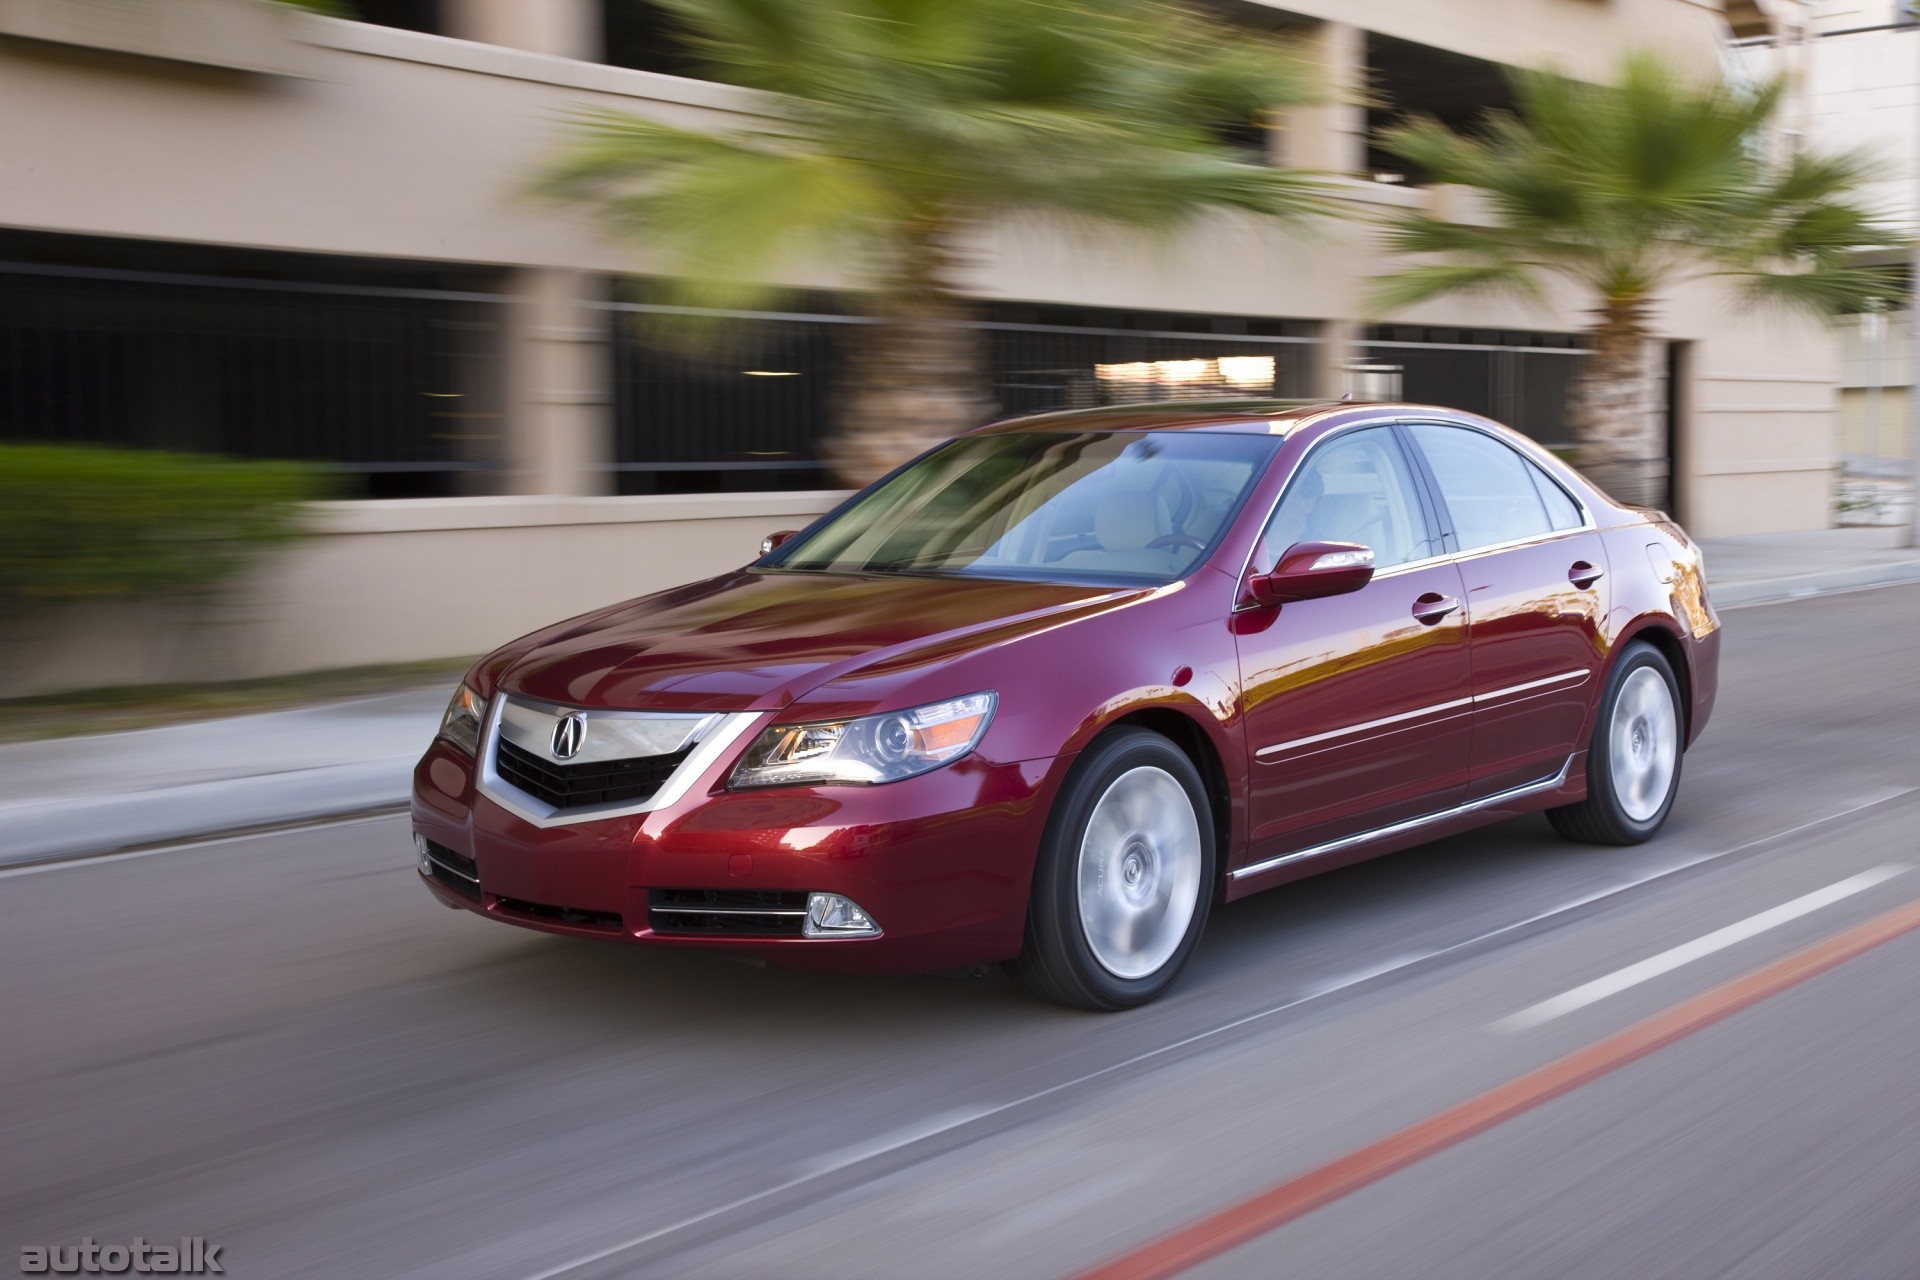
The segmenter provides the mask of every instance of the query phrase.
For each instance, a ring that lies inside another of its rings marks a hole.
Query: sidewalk
[[[1906,581],[1920,581],[1920,549],[1900,546],[1907,530],[1896,527],[1836,528],[1810,532],[1701,540],[1711,597],[1717,608],[1734,608],[1841,590]]]
[[[438,687],[301,708],[132,731],[0,745],[0,865],[114,850],[222,832],[398,806],[406,799],[411,769],[432,738],[451,690]]]
[[[0,745],[0,866],[102,852],[255,827],[396,807],[405,803],[411,768],[430,740],[451,689],[438,686],[418,691],[320,704],[311,707],[134,731]],[[1901,529],[1863,528],[1703,541],[1712,599],[1722,610],[1880,584],[1920,581],[1920,550],[1898,548]]]

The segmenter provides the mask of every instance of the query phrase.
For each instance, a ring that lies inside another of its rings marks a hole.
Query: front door
[[[1289,546],[1306,541],[1354,542],[1374,550],[1376,577],[1358,592],[1269,608],[1247,607],[1235,615],[1249,766],[1250,865],[1449,806],[1463,795],[1467,784],[1472,704],[1466,597],[1458,566],[1441,557],[1441,541],[1394,429],[1382,426],[1340,433],[1312,448],[1291,480],[1254,556],[1254,571],[1266,571]]]
[[[1487,795],[1556,775],[1579,747],[1605,657],[1604,625],[1610,586],[1603,542],[1571,495],[1539,467],[1494,435],[1464,426],[1416,423],[1407,428],[1434,480],[1458,555],[1471,619],[1474,719],[1471,775],[1474,795]]]

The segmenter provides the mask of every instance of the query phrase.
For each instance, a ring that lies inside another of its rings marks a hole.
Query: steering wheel
[[[1146,549],[1169,549],[1183,544],[1197,551],[1205,550],[1205,544],[1188,534],[1176,532],[1156,537],[1146,545]]]

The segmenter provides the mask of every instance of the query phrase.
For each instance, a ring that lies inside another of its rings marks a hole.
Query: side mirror
[[[774,532],[765,537],[761,543],[760,554],[764,556],[770,553],[795,537],[801,531],[788,529]]]
[[[1336,542],[1301,542],[1284,551],[1272,572],[1249,577],[1242,601],[1271,608],[1289,602],[1353,593],[1369,583],[1375,571],[1373,550],[1360,544]]]

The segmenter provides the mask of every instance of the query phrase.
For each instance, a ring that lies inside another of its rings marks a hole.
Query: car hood
[[[824,683],[854,674],[905,673],[978,646],[1000,643],[1150,593],[1151,589],[922,577],[742,571],[634,601],[539,635],[499,673],[500,688],[562,705],[720,711],[779,709]]]

